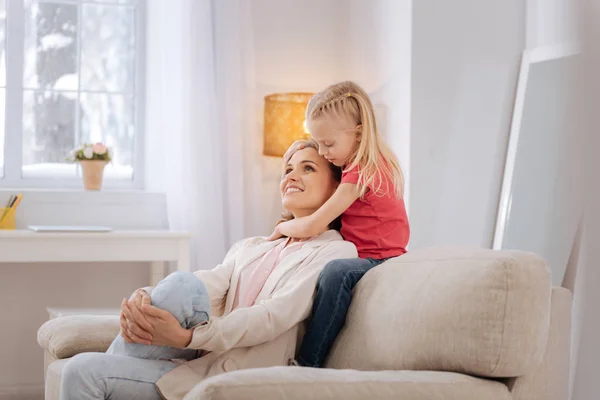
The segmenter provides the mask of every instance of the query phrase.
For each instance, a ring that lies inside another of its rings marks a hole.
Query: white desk
[[[149,231],[144,230],[134,231],[118,231],[99,233],[86,232],[52,233],[40,233],[27,230],[0,230],[0,263],[9,262],[151,262],[151,285],[155,285],[165,274],[164,266],[166,261],[176,261],[178,271],[190,271],[190,234],[183,232],[174,232],[165,230]]]

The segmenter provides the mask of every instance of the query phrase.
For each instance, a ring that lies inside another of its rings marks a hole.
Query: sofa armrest
[[[399,399],[424,400],[463,400],[467,399],[510,400],[510,394],[506,385],[497,381],[482,379],[458,373],[426,371],[368,371],[325,369],[294,367],[272,367],[264,368],[241,370],[218,375],[204,380],[196,386],[185,396],[184,400],[303,400],[307,399],[330,400]]]
[[[119,332],[120,329],[119,316],[93,315],[72,315],[56,318],[48,321],[39,328],[37,335],[37,340],[39,345],[50,353],[54,358],[59,359],[68,358],[83,352],[105,352]]]

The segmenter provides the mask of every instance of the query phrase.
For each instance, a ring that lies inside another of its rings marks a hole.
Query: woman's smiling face
[[[306,147],[298,150],[292,155],[284,167],[280,188],[283,207],[297,218],[309,215],[313,213],[327,201],[335,191],[339,183],[336,179],[328,161],[323,157],[319,155],[316,149],[310,147]]]

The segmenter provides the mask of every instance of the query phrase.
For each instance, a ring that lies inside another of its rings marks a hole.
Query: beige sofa
[[[229,372],[198,383],[185,399],[269,400],[274,399],[322,399],[497,400],[568,400],[571,294],[563,288],[552,288],[548,269],[543,260],[530,253],[447,247],[420,249],[388,261],[365,275],[356,288],[346,324],[332,350],[325,370],[286,366]],[[118,332],[117,318],[96,316],[70,316],[52,320],[43,325],[38,332],[38,342],[45,349],[46,367],[46,400],[57,400],[61,371],[68,358],[82,351],[104,351]]]

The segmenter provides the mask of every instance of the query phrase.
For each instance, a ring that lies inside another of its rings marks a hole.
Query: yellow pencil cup
[[[9,209],[7,213],[5,214],[6,209],[4,208],[0,208],[0,230],[12,230],[16,229],[16,209]]]

